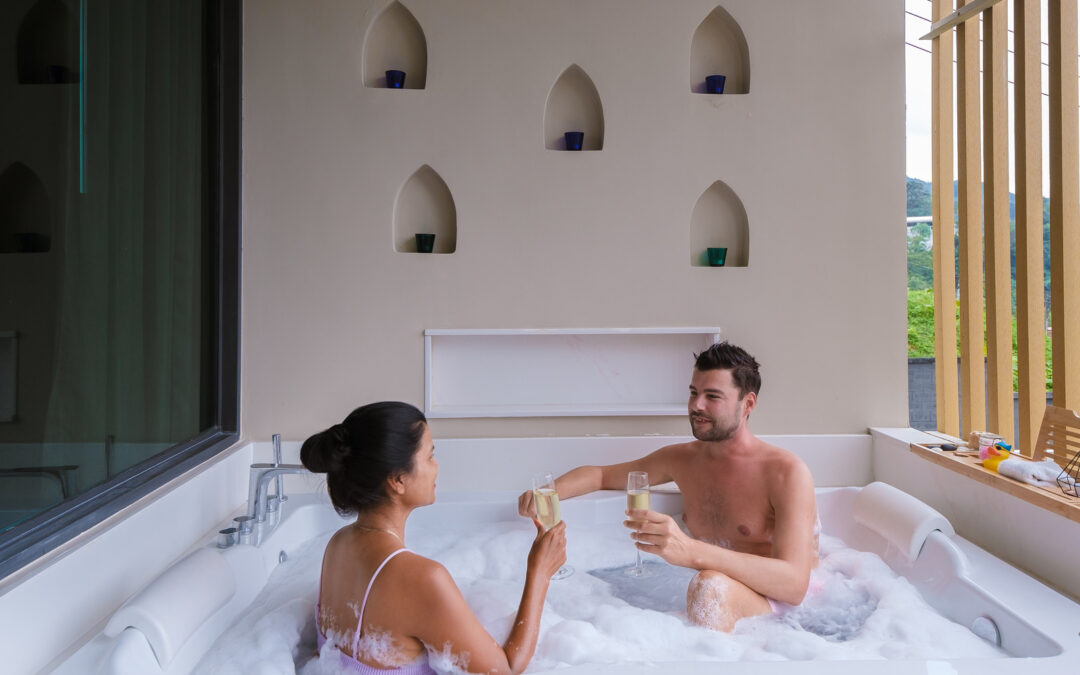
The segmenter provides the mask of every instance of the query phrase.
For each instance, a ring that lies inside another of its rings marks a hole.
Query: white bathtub
[[[839,537],[855,549],[877,553],[898,573],[906,577],[941,614],[998,642],[1014,658],[937,661],[874,661],[872,667],[878,673],[1031,673],[1076,673],[1080,663],[1080,606],[951,532],[953,527],[938,513],[917,500],[880,482],[861,488],[818,489],[818,505],[824,533]],[[279,527],[258,547],[244,545],[220,550],[209,542],[170,568],[114,614],[106,629],[58,672],[78,672],[93,660],[96,671],[118,675],[190,672],[222,632],[238,618],[258,594],[281,558],[315,535],[341,526],[345,522],[329,506],[324,494],[293,496]],[[515,492],[441,493],[436,505],[415,511],[409,524],[489,523],[516,518]],[[723,669],[730,673],[864,673],[870,665],[867,661],[812,661],[808,662],[724,662]],[[620,518],[625,504],[623,493],[604,492],[564,502],[564,518],[569,522],[608,522]],[[716,672],[717,663],[683,663],[594,665],[559,669],[557,673]],[[675,514],[681,509],[681,497],[675,493],[656,493],[653,508]]]

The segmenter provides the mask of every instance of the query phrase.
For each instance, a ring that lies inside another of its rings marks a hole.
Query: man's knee
[[[712,570],[701,570],[691,581],[687,590],[687,616],[692,623],[717,631],[728,632],[734,627],[735,622],[744,617],[767,613],[771,610],[767,600],[749,588],[720,572]]]
[[[687,615],[691,622],[697,625],[720,631],[729,631],[736,620],[733,616],[728,601],[729,592],[733,581],[725,574],[712,570],[703,570],[693,577],[687,589],[686,606]]]

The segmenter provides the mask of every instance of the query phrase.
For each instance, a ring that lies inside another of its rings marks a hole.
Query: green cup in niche
[[[433,249],[435,234],[429,233],[417,233],[415,236],[417,251],[421,253],[431,253]]]
[[[711,247],[707,249],[707,255],[709,266],[713,266],[716,267],[725,265],[727,252],[727,248],[717,248]]]

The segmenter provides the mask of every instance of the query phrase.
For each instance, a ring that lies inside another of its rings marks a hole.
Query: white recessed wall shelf
[[[712,75],[722,75],[726,77],[724,95],[750,93],[750,57],[746,38],[737,21],[722,7],[718,6],[706,17],[696,30],[692,39],[690,55],[690,90],[695,93],[706,94],[705,77]]]
[[[666,327],[656,328],[564,329],[430,329],[425,331],[425,413],[433,418],[660,415],[686,415],[687,386],[695,355],[720,340],[720,327]]]
[[[725,267],[748,267],[750,242],[748,218],[742,202],[736,193],[725,182],[717,180],[699,198],[692,212],[690,230],[690,262],[692,266],[709,266],[706,248],[715,247],[727,248]]]
[[[400,70],[406,72],[403,89],[424,89],[426,85],[427,63],[427,41],[423,30],[413,14],[399,2],[395,1],[389,5],[380,13],[371,26],[364,41],[362,70],[364,87],[386,88],[386,70]]]
[[[457,229],[456,207],[452,194],[444,181],[434,169],[425,164],[406,181],[399,192],[394,209],[394,245],[397,252],[418,252],[415,234],[426,233],[435,234],[433,253],[452,253],[456,251]]]
[[[602,102],[593,81],[584,70],[575,64],[567,68],[558,78],[550,91],[547,99],[544,117],[544,139],[545,147],[550,150],[567,150],[564,133],[574,131],[584,132],[582,151],[602,150],[604,142],[604,118]]]

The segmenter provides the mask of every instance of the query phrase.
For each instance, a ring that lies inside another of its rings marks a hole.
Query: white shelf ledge
[[[430,329],[425,331],[425,413],[435,418],[685,415],[688,383],[694,355],[719,341],[720,327],[663,327],[659,328],[511,329]]]

